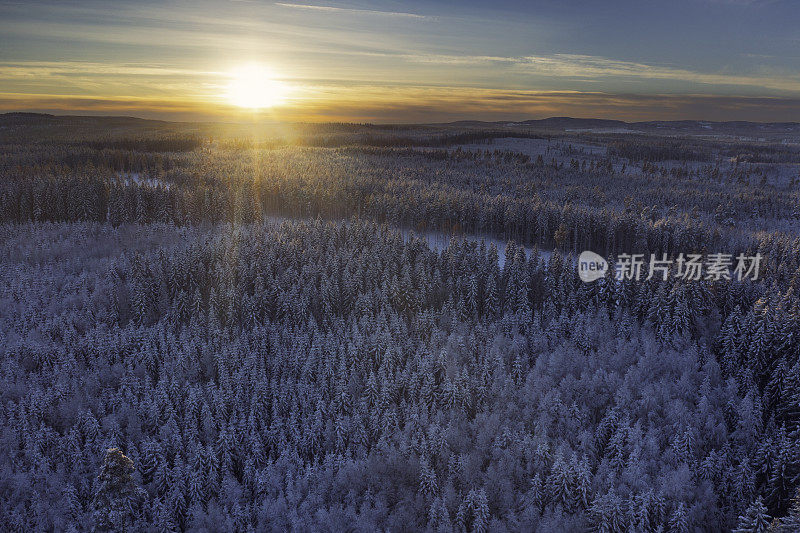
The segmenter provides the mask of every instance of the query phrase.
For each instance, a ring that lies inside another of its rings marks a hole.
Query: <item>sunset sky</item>
[[[313,2],[222,1],[212,2],[119,2],[109,0],[73,2],[0,2],[0,112],[20,110],[78,114],[120,114],[162,119],[233,121],[252,119],[320,121],[433,122],[465,119],[516,120],[562,115],[630,120],[673,119],[800,121],[800,1],[758,0],[503,1]]]

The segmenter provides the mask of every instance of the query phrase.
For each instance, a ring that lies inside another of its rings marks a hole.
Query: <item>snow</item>
[[[413,230],[402,228],[397,228],[406,240],[414,236],[419,237],[426,241],[430,248],[439,252],[447,248],[452,240],[456,240],[479,243],[483,241],[487,249],[494,243],[498,251],[498,260],[500,268],[503,268],[505,264],[505,250],[507,242],[497,238],[487,235],[473,235],[469,234],[459,235],[453,235],[437,231],[426,231],[421,233]],[[546,250],[539,250],[539,255],[546,263],[552,254],[552,251]],[[527,258],[530,258],[534,248],[525,246],[524,248]]]
[[[170,189],[171,185],[168,183],[156,178],[148,177],[143,177],[140,172],[127,172],[129,173],[120,172],[116,175],[122,180],[124,185],[128,185],[135,184],[135,185],[153,188],[160,188]]]
[[[421,232],[404,227],[392,226],[391,230],[398,231],[405,241],[415,237],[425,241],[431,250],[438,252],[445,250],[449,245],[451,241],[462,241],[478,243],[482,241],[487,249],[493,244],[496,246],[498,254],[498,263],[500,268],[504,268],[506,256],[505,252],[508,241],[497,238],[487,234],[451,234],[439,231],[431,230]],[[275,224],[279,224],[286,221],[312,221],[314,217],[297,218],[278,215],[267,215],[264,219]],[[545,262],[549,261],[553,251],[546,249],[539,249],[539,258]],[[534,248],[529,246],[523,246],[527,258],[531,258]],[[341,225],[348,222],[343,219],[334,222]]]

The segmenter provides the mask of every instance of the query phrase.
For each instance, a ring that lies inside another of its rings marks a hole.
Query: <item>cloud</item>
[[[800,81],[795,77],[764,77],[706,73],[586,55],[564,54],[518,57],[433,54],[390,54],[366,52],[362,55],[388,56],[402,73],[402,62],[414,62],[437,74],[424,81],[417,75],[415,83],[400,79],[390,70],[370,80],[360,71],[341,72],[341,76],[320,77],[296,76],[284,79],[294,88],[288,105],[277,111],[287,119],[410,122],[427,122],[466,118],[518,119],[522,116],[572,115],[612,117],[634,119],[662,118],[659,113],[675,118],[778,120],[799,120]],[[223,73],[149,64],[88,62],[0,61],[0,93],[4,109],[55,110],[82,112],[103,109],[105,113],[174,118],[221,118],[231,112],[220,89]],[[458,69],[478,65],[484,71],[512,76],[518,88],[558,86],[575,90],[547,91],[468,86],[456,81]],[[731,87],[763,88],[782,89],[779,99],[721,95],[737,93]],[[658,79],[685,83],[684,96],[660,94]],[[624,79],[654,80],[642,86],[618,83]],[[609,83],[585,84],[598,79],[627,89],[609,89]]]
[[[330,85],[316,87],[313,93],[284,107],[272,109],[267,116],[270,120],[297,121],[328,121],[425,123],[469,119],[514,121],[552,116],[611,118],[630,121],[694,119],[703,120],[745,120],[771,122],[800,121],[800,97],[759,97],[716,95],[635,94],[569,91],[541,91],[478,89],[438,86],[421,87],[364,85],[347,87]],[[0,111],[32,111],[79,114],[129,115],[162,119],[232,121],[244,119],[243,111],[219,102],[160,98],[80,97],[65,95],[0,94]]]
[[[342,118],[355,115],[359,120],[403,122],[429,122],[460,119],[515,120],[553,116],[568,116],[610,118],[633,121],[643,120],[694,119],[713,120],[800,121],[800,97],[776,98],[717,95],[634,94],[572,91],[539,91],[480,89],[441,87],[405,87],[376,89],[365,87],[343,92],[331,90],[327,98],[320,98],[317,104],[305,106],[305,112],[313,111],[317,116]]]
[[[325,11],[325,12],[383,16],[412,18],[419,19],[426,19],[426,16],[412,13],[402,12],[396,12],[372,10],[326,6],[304,4],[284,3],[278,2],[274,5],[282,7],[307,10]]]
[[[195,76],[199,72],[195,70],[174,68],[149,64],[145,65],[127,64],[117,64],[94,62],[68,61],[59,62],[47,61],[11,61],[7,62],[0,62],[0,78],[7,80],[14,78],[38,78],[43,76],[108,75],[169,77],[176,76]]]
[[[126,97],[95,97],[89,96],[20,94],[6,93],[0,95],[0,112],[22,111],[49,112],[59,114],[119,115],[176,120],[186,119],[193,120],[209,117],[207,105],[185,100]]]
[[[506,65],[525,73],[553,77],[589,80],[614,78],[619,79],[670,80],[713,85],[746,86],[794,92],[800,92],[800,76],[794,73],[771,76],[752,74],[734,74],[701,72],[667,66],[651,65],[646,63],[617,60],[598,56],[575,54],[555,54],[547,56],[529,56],[513,57],[425,54],[403,54],[394,56],[409,62],[424,64],[463,65]]]

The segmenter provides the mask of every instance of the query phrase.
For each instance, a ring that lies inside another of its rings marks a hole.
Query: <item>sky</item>
[[[0,0],[0,112],[25,110],[69,114],[127,115],[174,120],[234,121],[254,120],[381,122],[441,122],[459,120],[520,120],[560,116],[608,118],[631,121],[696,119],[707,120],[800,121],[800,2],[796,0],[681,0],[405,1],[346,2],[314,0],[270,2],[261,0],[169,2],[67,1],[53,2]],[[264,90],[263,77],[241,79],[243,68],[269,73],[268,86],[280,87],[280,97],[265,100],[261,109],[242,107],[233,92]]]

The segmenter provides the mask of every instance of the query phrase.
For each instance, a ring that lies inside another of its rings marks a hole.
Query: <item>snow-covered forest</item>
[[[800,531],[800,262],[800,151],[796,143],[725,136],[710,139],[686,132],[626,134],[540,130],[529,127],[388,127],[335,125],[297,127],[292,136],[272,132],[253,140],[230,128],[7,114],[0,122],[0,523],[9,531],[410,531]],[[612,273],[590,284],[579,281],[574,254],[587,249],[603,254],[707,252],[762,254],[759,280],[615,280]],[[455,236],[439,250],[407,230]],[[480,234],[507,241],[502,264],[496,246],[458,237]]]

